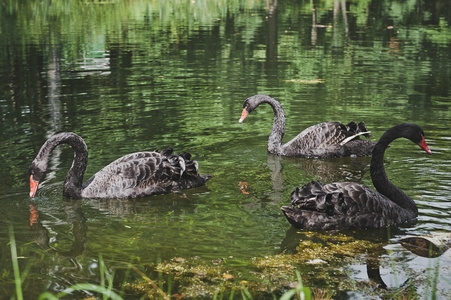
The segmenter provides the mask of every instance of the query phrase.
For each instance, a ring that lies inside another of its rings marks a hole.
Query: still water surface
[[[67,1],[62,4],[25,1],[21,4],[8,3],[1,7],[0,56],[0,154],[0,198],[3,215],[0,228],[2,281],[0,288],[4,295],[14,295],[8,228],[13,227],[22,272],[28,272],[22,289],[30,300],[44,291],[58,292],[75,283],[99,281],[99,254],[110,269],[124,269],[129,262],[152,275],[153,266],[172,259],[197,257],[206,261],[225,259],[230,271],[253,269],[252,259],[295,251],[289,244],[299,243],[300,235],[288,224],[279,207],[288,204],[290,194],[295,187],[317,179],[325,183],[336,181],[355,181],[372,186],[369,171],[369,158],[313,160],[279,157],[267,154],[266,143],[272,124],[272,110],[262,105],[242,123],[238,124],[243,101],[255,93],[268,93],[281,101],[287,116],[286,142],[310,125],[329,120],[346,122],[364,120],[376,141],[387,128],[402,122],[415,122],[423,128],[433,156],[428,156],[407,140],[396,140],[386,154],[386,167],[389,177],[416,201],[420,211],[417,222],[389,231],[358,231],[345,233],[360,240],[383,242],[387,251],[382,255],[381,278],[392,289],[407,281],[413,282],[419,296],[428,296],[432,288],[424,274],[439,272],[437,296],[444,298],[451,296],[451,258],[448,252],[436,259],[422,258],[401,247],[396,239],[408,235],[420,236],[440,232],[451,233],[451,168],[450,164],[451,120],[451,10],[447,1],[432,1],[435,5],[420,6],[421,1],[251,1],[193,1],[188,4],[172,5],[163,1],[147,1],[98,3]],[[164,195],[135,200],[70,200],[62,198],[62,184],[74,154],[69,147],[60,147],[54,151],[46,178],[34,199],[28,199],[27,170],[45,139],[59,131],[74,131],[85,139],[90,151],[86,179],[116,158],[131,152],[172,147],[178,152],[189,151],[199,163],[201,172],[213,176],[206,186],[176,194]],[[375,282],[367,276],[365,262],[340,266],[354,282]],[[371,294],[371,290],[331,287],[334,296],[346,299]],[[240,191],[245,181],[247,194]],[[308,286],[315,287],[315,282],[306,280]]]

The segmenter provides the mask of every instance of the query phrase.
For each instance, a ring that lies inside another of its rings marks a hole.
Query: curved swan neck
[[[74,159],[71,167],[66,176],[63,189],[63,195],[67,197],[77,197],[81,195],[82,182],[88,159],[88,149],[83,139],[79,136],[70,132],[62,132],[51,137],[44,143],[34,161],[34,163],[44,174],[47,169],[49,158],[55,147],[61,144],[68,144],[74,149]]]
[[[377,191],[391,200],[400,206],[418,215],[418,209],[414,201],[407,195],[390,181],[387,176],[384,165],[384,154],[390,143],[401,136],[394,130],[389,129],[380,139],[374,147],[371,160],[370,170],[372,181]]]
[[[265,95],[265,96],[260,98],[262,103],[268,103],[273,108],[274,114],[274,120],[272,129],[268,139],[267,149],[269,153],[277,154],[281,154],[282,150],[282,141],[285,131],[285,117],[284,110],[280,102],[273,98]]]

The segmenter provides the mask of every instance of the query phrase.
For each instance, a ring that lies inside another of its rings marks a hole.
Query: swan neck
[[[377,191],[388,198],[392,201],[399,205],[399,206],[412,212],[417,216],[418,212],[418,209],[414,201],[400,189],[391,182],[387,176],[384,165],[384,157],[385,151],[393,140],[397,138],[386,137],[385,133],[374,147],[371,160],[370,170],[372,181]]]
[[[274,120],[272,129],[270,135],[268,139],[268,144],[267,148],[269,153],[278,154],[282,154],[282,141],[285,131],[285,117],[284,110],[281,104],[276,100],[270,97],[267,102],[272,106],[274,113]]]
[[[35,164],[38,165],[44,173],[47,169],[49,158],[53,150],[60,144],[67,144],[71,146],[74,151],[74,157],[72,165],[67,174],[66,177],[63,188],[63,195],[67,197],[79,197],[81,194],[83,177],[86,169],[88,158],[88,152],[86,144],[81,137],[73,133],[68,132],[64,132],[55,135],[48,139],[41,148],[35,160]]]

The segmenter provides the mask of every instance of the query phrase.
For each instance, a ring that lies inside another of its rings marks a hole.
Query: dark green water
[[[174,4],[169,1],[112,1],[108,2],[72,1],[9,1],[0,5],[0,199],[3,216],[0,221],[1,273],[0,294],[14,296],[8,229],[12,224],[19,251],[21,271],[28,270],[28,278],[22,287],[28,299],[34,299],[44,291],[56,292],[78,282],[98,282],[98,261],[100,253],[110,268],[121,268],[126,261],[141,267],[176,258],[198,257],[208,261],[226,257],[231,269],[250,266],[252,259],[282,253],[291,238],[290,227],[279,207],[288,204],[290,194],[295,187],[317,178],[325,183],[335,181],[356,181],[372,186],[369,174],[369,158],[317,160],[276,157],[266,154],[266,143],[272,123],[272,110],[262,105],[239,125],[243,100],[256,93],[270,94],[282,102],[287,116],[286,142],[310,125],[329,120],[365,121],[376,141],[388,127],[404,122],[415,122],[423,128],[433,156],[429,156],[406,140],[396,141],[386,153],[386,168],[389,177],[417,202],[419,209],[419,221],[392,232],[391,240],[381,233],[399,266],[398,283],[389,266],[383,267],[384,281],[393,288],[408,278],[422,282],[419,275],[440,265],[438,296],[446,298],[451,292],[451,259],[449,254],[435,259],[420,258],[395,243],[398,237],[451,231],[451,168],[450,164],[451,120],[451,7],[447,1],[280,1],[269,4],[265,1],[190,1]],[[46,178],[35,199],[29,199],[27,173],[29,165],[45,140],[59,131],[74,131],[84,138],[90,150],[86,179],[110,162],[127,153],[171,146],[178,152],[189,151],[199,163],[200,171],[213,176],[206,186],[176,194],[158,196],[135,200],[95,200],[69,201],[62,197],[62,184],[74,154],[69,147],[60,147],[54,152]],[[362,265],[350,267],[351,277],[358,281],[368,280]],[[380,240],[379,233],[353,232],[360,239]],[[426,280],[417,289],[419,296],[428,295],[431,288]],[[341,291],[341,297],[366,294],[361,291]],[[240,182],[248,182],[248,195],[240,193]],[[30,209],[38,220],[30,227]]]

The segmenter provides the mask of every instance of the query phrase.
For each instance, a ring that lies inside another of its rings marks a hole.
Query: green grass
[[[14,234],[13,226],[9,226],[9,233],[12,262],[14,274],[16,291],[16,295],[18,300],[23,300],[22,287],[22,279],[20,275],[19,265],[18,262],[17,251]]]
[[[295,297],[295,299],[308,300],[312,299],[311,298],[311,290],[308,288],[303,286],[301,277],[300,273],[297,269],[296,271],[296,275],[298,280],[298,284],[292,289],[284,293],[280,299],[281,300],[289,300],[293,298],[291,297]]]
[[[76,284],[55,295],[49,292],[45,292],[40,295],[38,299],[48,299],[52,300],[64,298],[64,297],[77,291],[92,291],[101,294],[104,299],[122,300],[122,297],[113,291],[113,275],[108,274],[107,269],[103,260],[102,255],[99,255],[100,269],[100,285],[85,283]],[[21,277],[19,266],[13,226],[9,226],[9,231],[10,245],[15,284],[16,298],[18,300],[23,300],[22,284],[28,272],[24,272]],[[107,283],[107,286],[104,284]]]

